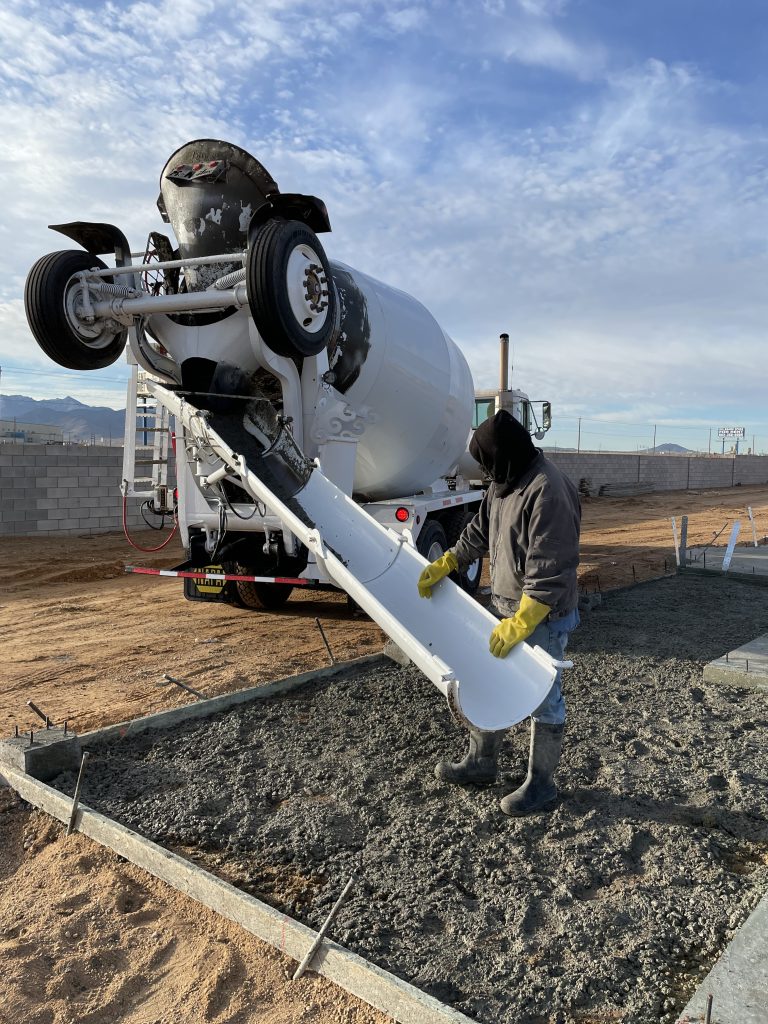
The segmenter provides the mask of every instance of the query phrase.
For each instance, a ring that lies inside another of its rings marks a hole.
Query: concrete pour
[[[563,799],[553,815],[510,821],[498,812],[498,799],[522,778],[528,741],[525,724],[510,732],[503,755],[504,779],[486,789],[445,787],[431,774],[435,760],[458,752],[464,741],[430,684],[411,668],[373,666],[344,681],[319,681],[289,695],[181,726],[176,731],[144,733],[95,745],[82,801],[168,846],[179,848],[313,927],[319,926],[351,871],[359,867],[360,879],[330,932],[334,939],[480,1021],[509,1024],[568,1024],[587,1021],[672,1021],[768,885],[768,768],[764,754],[768,722],[763,695],[702,683],[703,663],[760,632],[768,613],[768,591],[724,578],[680,576],[608,596],[571,639],[575,668],[568,674],[569,724],[560,781]],[[75,775],[67,774],[57,784],[71,794]]]
[[[751,688],[768,692],[768,634],[764,634],[710,662],[704,667],[703,678],[707,682]]]

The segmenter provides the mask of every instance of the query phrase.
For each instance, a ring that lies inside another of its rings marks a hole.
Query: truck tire
[[[446,534],[442,526],[436,520],[428,520],[417,538],[416,545],[418,552],[431,563],[442,556],[448,548]]]
[[[483,559],[479,558],[472,563],[464,570],[451,574],[451,578],[471,596],[475,596],[479,590],[483,567]],[[474,517],[478,508],[475,506],[470,508],[460,508],[451,514],[451,520],[446,529],[449,548],[454,546],[465,528]]]
[[[76,274],[97,267],[105,270],[106,264],[95,256],[80,250],[62,250],[43,256],[33,265],[26,279],[24,300],[27,319],[33,335],[44,352],[60,366],[75,370],[94,370],[109,366],[119,358],[125,348],[127,333],[126,329],[117,329],[114,321],[110,320],[87,324],[78,320],[73,311],[82,288]]]
[[[301,358],[316,355],[330,344],[336,332],[338,317],[338,302],[328,260],[322,246],[314,232],[300,221],[272,218],[257,229],[248,250],[246,269],[247,290],[250,310],[255,323],[266,344],[277,354],[291,358]]]
[[[289,584],[272,584],[241,581],[234,581],[234,598],[237,605],[247,610],[262,611],[274,611],[283,608],[293,591],[293,586]],[[246,570],[241,569],[242,574],[250,574]]]

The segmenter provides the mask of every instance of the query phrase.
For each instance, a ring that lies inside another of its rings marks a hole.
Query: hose
[[[174,526],[170,534],[163,543],[154,547],[144,547],[136,543],[129,535],[127,521],[127,496],[124,494],[122,506],[122,519],[123,531],[128,542],[134,549],[146,553],[150,553],[159,551],[166,547],[177,533],[179,524],[177,514],[174,518]]]

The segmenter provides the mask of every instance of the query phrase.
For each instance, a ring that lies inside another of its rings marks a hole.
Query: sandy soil
[[[55,720],[67,718],[81,731],[187,702],[189,697],[177,688],[159,685],[166,671],[211,696],[325,664],[328,659],[313,618],[320,617],[337,658],[344,659],[381,649],[382,633],[372,622],[351,615],[341,594],[295,595],[280,614],[256,614],[227,606],[184,602],[179,582],[124,575],[124,564],[171,566],[182,559],[181,548],[172,546],[153,556],[131,551],[121,534],[94,537],[0,538],[0,628],[3,637],[0,665],[0,733],[38,725],[25,702],[31,698]],[[759,537],[768,533],[768,487],[701,492],[678,492],[619,499],[585,500],[581,580],[588,591],[625,584],[640,579],[661,574],[673,561],[670,515],[689,515],[689,543],[705,543],[749,505],[755,510]],[[44,887],[65,893],[71,884],[95,902],[89,933],[94,944],[124,929],[124,917],[97,894],[116,862],[84,839],[63,840],[57,827],[14,806],[12,801],[0,828],[3,926],[13,928],[18,906],[38,907]],[[114,983],[125,987],[125,1008],[110,1019],[142,1022],[156,1020],[268,1020],[241,1007],[216,1014],[191,995],[183,975],[191,963],[207,959],[209,936],[220,924],[196,911],[181,919],[171,890],[142,876],[140,880],[163,924],[185,935],[185,954],[156,960],[126,954],[90,968],[95,1000]],[[36,973],[47,955],[48,934],[28,924],[22,947],[0,943],[2,977],[15,977],[13,1019],[16,1024],[69,1021],[65,1007],[47,1015],[46,985],[82,960],[77,944],[62,942],[55,955],[56,971]],[[272,954],[242,933],[237,933],[238,954],[269,959]],[[23,828],[51,839],[23,848]],[[96,878],[80,866],[80,843],[96,866]],[[337,1005],[359,1013],[343,993],[338,993]],[[150,1015],[136,1016],[144,1000],[152,1000]],[[270,988],[292,998],[287,986]],[[234,973],[231,989],[242,988]]]

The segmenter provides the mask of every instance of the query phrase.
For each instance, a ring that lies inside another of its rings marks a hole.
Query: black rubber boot
[[[463,784],[467,783],[480,784],[494,783],[497,777],[498,765],[498,755],[504,736],[504,731],[488,732],[469,729],[469,751],[460,762],[439,762],[434,771],[439,780],[455,784]]]
[[[502,799],[500,803],[501,811],[510,816],[522,816],[538,811],[548,811],[554,808],[557,798],[557,789],[554,783],[554,775],[560,759],[563,739],[564,726],[536,722],[532,720],[528,774],[522,786]]]

